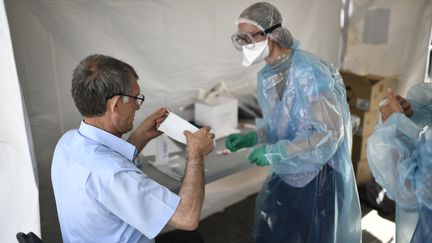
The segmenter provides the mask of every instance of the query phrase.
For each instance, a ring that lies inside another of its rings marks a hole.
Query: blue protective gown
[[[350,114],[346,100],[345,88],[341,77],[335,67],[298,48],[298,42],[296,42],[290,55],[264,67],[258,74],[257,95],[259,104],[263,113],[263,119],[257,120],[258,137],[260,142],[257,147],[265,145],[267,158],[270,164],[271,170],[257,198],[253,233],[255,242],[361,242],[361,231],[360,222],[361,216],[359,200],[350,156],[351,134]]]
[[[419,243],[424,242],[432,242],[432,171],[432,128],[428,127],[426,131],[422,136],[414,153],[414,157],[418,167],[414,175],[416,198],[419,215],[419,220],[412,238],[411,242]]]
[[[400,243],[411,242],[432,242],[430,225],[432,225],[431,211],[432,207],[432,172],[431,141],[425,138],[419,140],[420,134],[432,133],[428,127],[432,121],[432,84],[422,83],[412,87],[408,93],[407,99],[411,104],[414,114],[409,118],[401,113],[396,113],[390,116],[384,123],[380,122],[372,135],[368,138],[368,159],[371,171],[379,185],[385,188],[388,197],[396,201],[396,242]]]

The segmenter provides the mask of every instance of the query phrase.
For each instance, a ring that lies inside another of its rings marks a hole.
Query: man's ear
[[[108,100],[106,106],[106,111],[110,112],[111,113],[115,112],[116,108],[117,110],[118,102],[121,102],[120,98],[122,97],[118,95],[116,96],[115,96]]]

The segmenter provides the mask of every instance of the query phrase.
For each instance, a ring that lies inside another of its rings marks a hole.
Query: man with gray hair
[[[135,113],[141,106],[145,97],[140,92],[137,73],[130,65],[111,57],[100,55],[91,55],[80,62],[73,72],[72,85],[72,95],[77,108],[84,118],[79,128],[66,132],[59,141],[54,152],[52,167],[52,180],[61,229],[64,242],[154,242],[153,238],[159,233],[166,224],[182,230],[194,230],[198,225],[204,197],[204,158],[213,148],[213,136],[206,127],[194,133],[185,131],[188,148],[188,160],[178,196],[151,179],[135,166],[133,161],[148,142],[161,134],[156,127],[166,118],[167,108],[161,108],[146,118],[132,134],[127,141],[121,140],[122,135],[132,130]]]

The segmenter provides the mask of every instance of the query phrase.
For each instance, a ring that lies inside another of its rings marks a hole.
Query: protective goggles
[[[255,41],[254,37],[258,35],[265,35],[270,33],[281,26],[280,22],[279,24],[274,25],[262,31],[254,32],[256,33],[242,32],[238,31],[231,36],[231,39],[233,43],[235,48],[240,51],[242,50],[242,46],[244,46],[249,49],[253,49],[255,46],[256,41]]]

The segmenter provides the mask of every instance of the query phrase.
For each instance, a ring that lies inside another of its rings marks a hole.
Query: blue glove
[[[263,146],[259,147],[254,150],[249,154],[248,159],[251,162],[249,163],[255,164],[259,166],[267,166],[269,165],[269,161],[267,159],[265,155],[266,153],[266,148],[264,144]]]

